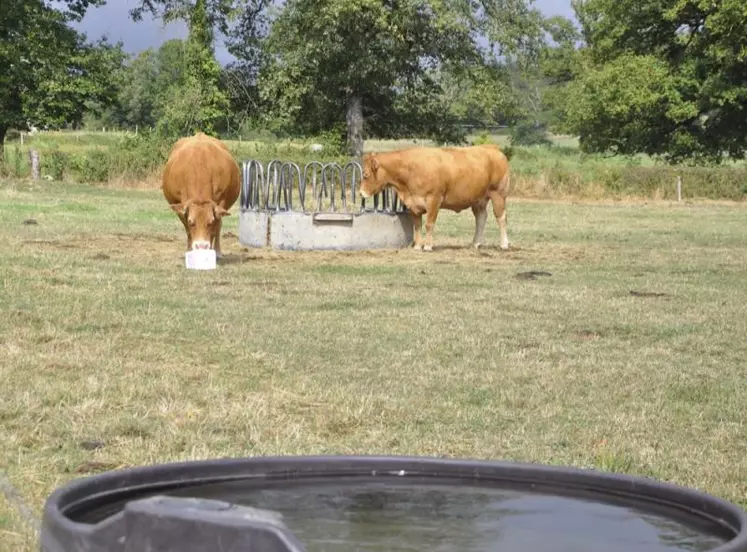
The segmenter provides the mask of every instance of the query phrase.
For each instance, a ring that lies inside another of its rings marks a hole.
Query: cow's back
[[[173,147],[163,172],[162,185],[163,193],[170,204],[190,200],[204,201],[212,200],[226,208],[230,207],[236,200],[240,192],[240,182],[239,167],[227,147],[222,141],[199,132],[197,135],[179,139]]]
[[[385,153],[386,166],[392,168],[401,174],[406,174],[409,181],[413,178],[441,182],[449,184],[454,181],[462,179],[464,172],[470,170],[470,165],[474,160],[474,155],[465,148],[453,147],[436,148],[432,147],[414,147]]]

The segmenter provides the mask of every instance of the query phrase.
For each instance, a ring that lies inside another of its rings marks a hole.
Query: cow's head
[[[387,182],[383,174],[384,171],[380,165],[379,161],[374,153],[364,154],[362,161],[362,179],[360,185],[360,192],[363,198],[368,198],[373,196],[380,192],[385,186]]]
[[[182,216],[188,225],[188,229],[192,242],[192,249],[210,249],[212,240],[218,232],[220,219],[225,216],[231,215],[228,211],[211,200],[207,201],[189,201],[178,204],[172,204],[171,207],[176,213]]]

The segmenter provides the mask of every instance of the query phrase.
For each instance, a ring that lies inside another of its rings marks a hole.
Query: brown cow
[[[238,165],[223,142],[202,133],[180,139],[173,147],[163,173],[162,182],[162,190],[166,199],[183,224],[187,233],[187,250],[196,249],[215,249],[217,258],[221,256],[220,235],[223,217],[229,215],[228,209],[233,205],[240,193],[240,174]]]
[[[362,197],[371,197],[389,185],[394,187],[399,197],[412,213],[414,233],[414,248],[431,252],[433,245],[432,234],[440,208],[459,212],[469,207],[475,216],[476,226],[472,246],[479,247],[482,243],[487,215],[487,202],[492,201],[494,214],[500,228],[500,247],[507,250],[509,245],[506,227],[506,197],[509,185],[509,171],[507,158],[497,145],[487,144],[478,146],[441,148],[425,147],[414,147],[396,151],[364,154],[363,159],[363,172],[360,190]],[[421,240],[422,214],[426,215],[426,233],[424,247]]]

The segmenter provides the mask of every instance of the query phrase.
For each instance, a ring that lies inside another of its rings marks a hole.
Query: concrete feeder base
[[[394,249],[406,247],[413,241],[413,228],[411,218],[408,213],[390,213],[374,212],[344,213],[330,212],[308,213],[289,211],[266,212],[246,210],[239,213],[239,242],[246,247],[268,247],[284,250],[341,250]]]

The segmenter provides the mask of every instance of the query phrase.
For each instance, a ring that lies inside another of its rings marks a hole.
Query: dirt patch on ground
[[[515,277],[520,280],[535,280],[539,277],[551,277],[552,275],[551,273],[543,271],[529,271],[525,272],[517,273]]]
[[[278,266],[376,266],[389,265],[407,269],[416,267],[461,265],[467,267],[477,267],[483,271],[502,270],[507,264],[548,262],[594,258],[601,255],[594,246],[564,247],[548,244],[544,247],[515,248],[505,251],[496,246],[487,246],[476,249],[467,241],[457,238],[444,238],[441,245],[428,252],[412,248],[348,251],[291,251],[266,248],[250,248],[241,244],[235,232],[228,231],[223,233],[221,241],[223,256],[218,261],[218,266],[242,265],[247,263],[274,264]],[[64,239],[28,239],[19,242],[22,246],[47,251],[67,251],[78,250],[86,253],[86,258],[96,262],[123,260],[136,263],[166,262],[184,266],[184,254],[186,250],[186,238],[181,230],[166,233],[120,232],[68,236]],[[542,271],[531,271],[522,275],[516,275],[518,279],[532,280],[551,275]]]
[[[631,290],[629,293],[630,296],[644,298],[652,298],[669,297],[670,295],[666,293],[660,292],[653,292],[639,291]]]
[[[36,239],[34,240],[26,240],[22,241],[22,245],[35,246],[46,246],[51,247],[57,249],[76,249],[80,248],[80,245],[72,242],[71,240],[67,240],[63,241],[57,240]]]
[[[598,340],[604,336],[599,332],[591,330],[583,330],[575,334],[575,337],[580,340]]]

